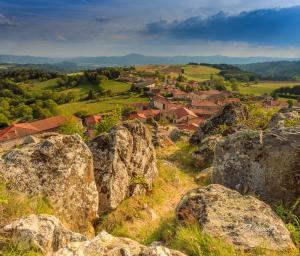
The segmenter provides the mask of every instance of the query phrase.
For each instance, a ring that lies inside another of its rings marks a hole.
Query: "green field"
[[[190,80],[199,81],[199,82],[203,81],[208,80],[211,78],[211,75],[217,75],[219,72],[219,70],[211,67],[198,65],[185,65],[184,67],[183,65],[185,76]]]
[[[252,84],[248,86],[249,85],[244,85],[240,87],[240,92],[244,94],[256,95],[257,96],[264,94],[269,94],[273,92],[276,89],[283,87],[291,87],[296,85],[300,85],[300,82],[296,82],[284,81],[283,82],[279,81],[266,82],[262,81],[257,84]]]
[[[211,67],[199,65],[144,65],[142,66],[137,66],[136,69],[137,71],[144,72],[154,73],[157,71],[165,75],[169,75],[173,78],[177,78],[182,69],[184,69],[184,74],[187,79],[201,82],[202,81],[209,80],[212,74],[213,75],[217,75],[220,71],[217,69]]]
[[[119,96],[101,99],[99,102],[86,101],[80,102],[74,102],[66,104],[60,105],[58,109],[60,113],[66,115],[70,115],[75,113],[79,111],[85,111],[89,114],[94,114],[108,112],[118,107],[124,107],[131,103],[145,102],[149,102],[147,98],[140,97],[137,95],[129,95],[127,96]]]

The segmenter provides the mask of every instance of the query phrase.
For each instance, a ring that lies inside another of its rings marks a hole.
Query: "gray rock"
[[[25,145],[19,149],[15,149],[0,156],[0,173],[8,184],[8,188],[22,192],[30,196],[42,195],[48,198],[57,215],[62,220],[66,222],[73,231],[93,235],[94,231],[92,224],[97,217],[98,201],[98,196],[97,189],[94,178],[92,154],[86,145],[79,136],[68,136],[51,133],[39,136],[40,142]]]
[[[27,217],[19,219],[12,223],[4,227],[1,231],[1,236],[8,239],[9,244],[14,246],[21,250],[27,251],[32,250],[36,250],[43,253],[45,255],[49,256],[53,253],[66,246],[69,242],[83,241],[87,240],[86,237],[80,234],[71,232],[64,227],[58,219],[53,216],[45,215],[31,215]]]
[[[68,246],[56,252],[53,256],[89,256],[93,255],[110,256],[184,256],[184,254],[180,252],[168,249],[162,246],[151,246],[147,247],[142,245],[137,242],[130,239],[114,237],[103,230],[97,237],[90,241],[82,242],[69,243]]]
[[[229,103],[222,107],[218,114],[206,121],[203,125],[199,126],[198,132],[192,136],[190,142],[194,144],[200,144],[205,137],[215,134],[217,129],[221,125],[226,125],[228,129],[221,135],[227,135],[235,132],[240,129],[239,124],[242,121],[246,120],[248,117],[248,112],[246,108],[243,104],[239,103]]]
[[[263,200],[272,204],[282,202],[288,205],[293,205],[300,195],[300,126],[295,127],[275,129],[264,132],[249,130],[241,131],[229,136],[217,144],[215,151],[213,181],[215,183],[221,184],[232,189],[235,189],[244,194],[254,194]]]
[[[110,132],[100,135],[88,144],[93,154],[94,164],[95,178],[99,194],[99,214],[116,208],[124,199],[133,195],[141,194],[152,188],[152,184],[158,173],[156,162],[156,156],[152,141],[151,134],[147,127],[139,121],[126,122],[113,128]]]
[[[276,251],[294,250],[295,247],[290,237],[290,234],[282,221],[272,210],[267,204],[251,196],[243,196],[238,192],[224,187],[220,185],[213,184],[203,189],[196,189],[189,192],[183,197],[176,210],[176,214],[179,221],[191,223],[193,220],[199,223],[203,232],[217,238],[221,238],[228,242],[232,243],[236,248],[244,250],[250,250],[258,247]]]

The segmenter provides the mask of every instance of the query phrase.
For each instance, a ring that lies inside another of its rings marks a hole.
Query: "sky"
[[[246,56],[300,57],[300,0],[175,0],[0,0],[0,54],[26,55],[56,57],[95,56],[108,56],[125,55],[131,53],[138,53],[147,55],[164,56],[186,55],[193,56],[211,55]]]

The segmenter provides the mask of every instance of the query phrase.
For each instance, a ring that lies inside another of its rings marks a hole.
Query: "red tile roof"
[[[205,121],[205,119],[197,117],[198,118],[190,119],[188,122],[188,124],[193,124],[199,126],[199,125],[204,123]]]
[[[217,107],[219,106],[212,101],[205,100],[199,101],[195,101],[193,100],[191,104],[192,106],[199,107]]]
[[[220,110],[216,109],[212,110],[200,109],[195,109],[191,108],[189,109],[195,113],[195,114],[200,116],[201,115],[208,115],[206,116],[210,115],[214,115]]]
[[[26,123],[14,124],[2,130],[0,130],[0,142],[17,139],[20,138],[30,135],[50,130],[57,128],[66,122],[66,118],[63,116],[57,116],[49,118],[42,120],[37,121],[30,123]]]
[[[160,112],[160,110],[150,109],[149,110],[145,110],[137,111],[137,114],[142,115],[143,115],[147,118],[149,117],[153,117],[157,116]]]
[[[100,115],[93,115],[86,117],[85,122],[87,126],[89,126],[94,125],[98,123],[102,120],[102,116]]]
[[[198,130],[198,125],[192,124],[176,124],[176,127],[181,130],[196,131]]]
[[[134,114],[130,114],[129,118],[130,120],[135,119],[146,119],[147,118],[145,114],[141,113],[132,113]]]
[[[178,108],[174,110],[174,114],[175,114],[177,118],[181,118],[187,116],[191,116],[196,118],[197,116],[194,112],[186,108],[182,107],[180,108]]]

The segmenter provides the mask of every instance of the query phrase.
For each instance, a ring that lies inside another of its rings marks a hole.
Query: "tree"
[[[112,113],[111,115],[103,117],[103,118],[100,123],[99,122],[96,126],[96,133],[97,135],[108,131],[120,121],[121,117],[121,110],[120,108],[116,108]]]
[[[93,91],[94,90],[89,90],[87,99],[90,100],[94,99],[95,97]]]
[[[78,134],[79,135],[83,138],[85,137],[84,134],[84,129],[79,121],[74,118],[70,117],[64,124],[59,127],[59,132],[63,134],[70,135]]]
[[[289,108],[292,108],[294,104],[293,100],[289,99],[288,101],[287,99],[287,102],[289,106]]]
[[[0,113],[0,128],[2,128],[6,127],[10,124],[9,120],[4,114]]]

